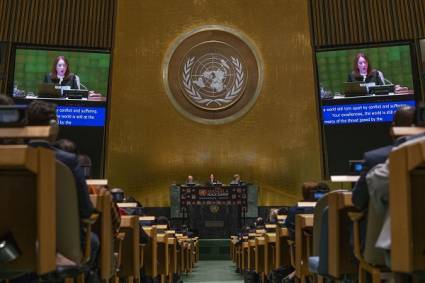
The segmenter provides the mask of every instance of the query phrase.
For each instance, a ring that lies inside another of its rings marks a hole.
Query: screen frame
[[[422,90],[419,75],[420,70],[418,64],[418,52],[417,48],[419,43],[413,40],[409,40],[405,41],[398,41],[366,44],[367,43],[332,46],[326,46],[318,48],[313,48],[313,55],[314,77],[315,82],[314,86],[315,90],[315,97],[317,113],[317,118],[319,123],[320,133],[321,160],[323,170],[322,170],[322,178],[330,181],[329,154],[327,150],[327,146],[325,131],[325,124],[323,123],[322,106],[322,100],[320,96],[320,90],[319,69],[317,59],[317,54],[320,53],[332,51],[340,51],[357,49],[368,48],[380,48],[402,46],[408,46],[410,53],[411,73],[414,92],[414,100],[417,105],[421,100],[422,94],[421,96]]]

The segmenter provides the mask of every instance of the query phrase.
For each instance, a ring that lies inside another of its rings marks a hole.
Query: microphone
[[[384,77],[382,72],[378,70],[379,71],[377,71],[380,78],[384,84],[385,85],[389,84],[393,85],[393,83],[387,79],[385,78]]]
[[[384,79],[384,83],[386,84],[390,84],[393,85],[393,83],[387,79]]]
[[[83,90],[88,90],[88,88],[83,84],[82,84],[78,75],[75,75],[75,79],[79,88],[81,88],[81,86],[85,89]]]
[[[88,89],[85,85],[80,82],[80,86],[81,86],[85,89],[83,90],[88,90]]]

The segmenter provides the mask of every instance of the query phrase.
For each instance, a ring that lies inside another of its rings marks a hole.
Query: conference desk
[[[198,235],[202,238],[225,238],[238,232],[240,228],[243,224],[248,211],[248,207],[251,187],[247,185],[242,185],[238,186],[228,185],[200,186],[202,185],[190,186],[182,185],[174,187],[178,189],[179,197],[179,215],[186,224]],[[256,187],[255,189],[255,198],[256,196]]]

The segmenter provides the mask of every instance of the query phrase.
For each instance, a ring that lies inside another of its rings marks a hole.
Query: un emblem
[[[231,121],[245,114],[253,105],[261,89],[262,79],[262,65],[257,51],[249,39],[234,30],[219,26],[205,26],[183,35],[175,41],[168,51],[164,61],[163,68],[164,82],[167,94],[178,111],[187,117],[198,122],[218,124]]]

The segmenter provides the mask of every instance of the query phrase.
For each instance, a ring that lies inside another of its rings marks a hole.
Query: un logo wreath
[[[263,68],[261,58],[254,44],[245,35],[238,31],[227,27],[219,26],[203,26],[184,34],[177,38],[167,52],[163,64],[163,76],[166,93],[176,110],[188,118],[200,123],[211,124],[220,124],[232,121],[244,115],[254,104],[261,90],[263,79]]]

